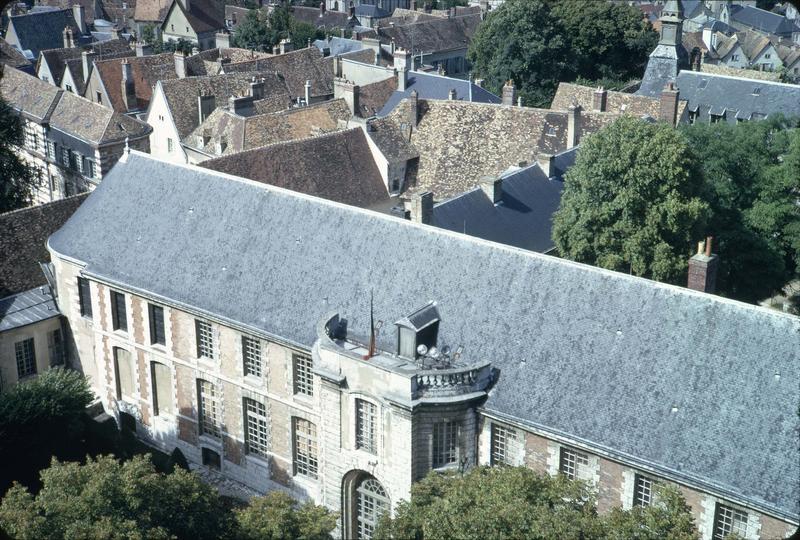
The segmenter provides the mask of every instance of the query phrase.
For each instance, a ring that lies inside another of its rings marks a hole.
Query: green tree
[[[281,540],[285,539],[324,540],[331,538],[331,533],[337,524],[337,515],[322,506],[317,506],[310,502],[300,503],[284,492],[272,492],[265,496],[253,499],[246,508],[235,510],[235,515],[238,526],[238,537],[242,540]]]
[[[573,538],[595,539],[606,538],[652,540],[663,538],[686,540],[697,538],[691,515],[685,503],[674,489],[666,489],[656,505],[630,512],[617,510],[606,516],[598,516],[590,487],[581,481],[569,481],[562,474],[555,477],[542,475],[524,467],[476,467],[464,475],[432,473],[412,487],[410,501],[401,501],[393,518],[383,516],[375,533],[376,538],[399,538],[421,540],[508,538],[552,539]]]
[[[707,204],[699,198],[702,184],[685,137],[666,124],[649,123],[630,117],[624,117],[583,141],[574,165],[567,174],[560,207],[554,217],[553,238],[561,256],[573,260],[671,283],[684,283],[690,246],[706,232],[705,224],[709,213]]]
[[[485,79],[488,88],[498,94],[506,80],[513,80],[525,102],[532,106],[549,106],[559,82],[569,82],[580,78],[591,81],[599,80],[624,81],[641,77],[649,53],[656,45],[657,35],[638,10],[623,3],[601,2],[588,2],[581,0],[508,0],[496,10],[492,11],[473,37],[468,53],[475,75]]]
[[[200,480],[198,476],[178,468],[171,474],[158,473],[147,457],[139,456],[122,463],[109,456],[88,460],[87,464],[52,462],[51,467],[42,471],[42,488],[35,497],[18,483],[11,487],[0,505],[0,527],[12,537],[21,540],[42,540],[70,538],[112,538],[116,539],[163,538],[223,538],[232,531],[233,521],[215,490]]]
[[[24,161],[20,159],[14,148],[23,145],[23,123],[20,117],[0,95],[0,213],[11,211],[28,205],[37,179],[33,171]],[[2,77],[4,66],[0,65],[0,79]]]
[[[312,25],[294,19],[287,7],[278,7],[273,10],[271,14],[267,15],[261,10],[251,10],[244,21],[238,25],[232,37],[232,45],[238,47],[269,52],[283,39],[291,39],[296,48],[305,48],[310,40],[321,39],[325,37],[324,31],[316,28]]]

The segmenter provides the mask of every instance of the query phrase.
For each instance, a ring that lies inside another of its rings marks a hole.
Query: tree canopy
[[[584,81],[602,81],[610,88],[618,88],[630,80],[641,78],[650,52],[657,44],[657,35],[638,9],[621,2],[587,2],[583,0],[509,0],[492,12],[478,29],[470,45],[468,56],[476,76],[484,79],[488,88],[498,94],[506,80],[513,80],[527,105],[545,107],[549,106],[559,82]]]
[[[337,525],[337,515],[324,507],[315,505],[310,502],[300,503],[285,493],[274,491],[263,497],[253,499],[247,507],[235,511],[235,518],[238,525],[238,538],[242,540],[281,540],[286,539],[325,540],[331,538],[330,533]]]
[[[708,205],[700,198],[702,182],[685,137],[666,124],[647,123],[631,117],[624,117],[583,141],[574,165],[567,173],[560,207],[554,217],[553,239],[561,255],[569,259],[657,280],[684,284],[689,251],[695,240],[703,237],[709,215]]]
[[[14,147],[23,145],[23,120],[0,95],[0,213],[11,211],[28,205],[36,182],[36,176],[33,171],[17,154]],[[0,77],[1,79],[4,66],[0,65]]]
[[[262,10],[251,10],[245,19],[237,27],[232,36],[232,46],[267,52],[271,52],[273,47],[277,45],[282,39],[290,39],[296,48],[305,48],[310,40],[321,39],[325,37],[325,33],[311,25],[294,19],[287,7],[276,7],[269,16]]]
[[[597,513],[592,491],[585,482],[568,480],[562,474],[554,477],[537,473],[525,467],[477,467],[462,475],[433,473],[412,486],[410,501],[401,501],[393,518],[383,516],[375,534],[376,538],[398,538],[424,540],[507,538],[550,539],[574,538],[595,539],[601,538],[651,540],[666,538],[689,540],[698,538],[689,509],[675,488],[659,488],[657,503],[648,507],[627,511],[616,509],[606,516]]]

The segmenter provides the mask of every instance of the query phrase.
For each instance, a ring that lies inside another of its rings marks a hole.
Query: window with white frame
[[[518,435],[515,429],[492,423],[491,428],[490,465],[498,465],[502,464],[509,465],[516,465],[514,453],[517,447],[517,441]]]
[[[356,448],[361,449],[377,455],[377,431],[376,427],[377,421],[377,407],[371,402],[361,399],[356,399]]]
[[[216,359],[217,355],[217,346],[216,341],[211,323],[195,319],[196,333],[197,357],[200,358]]]
[[[293,362],[293,388],[294,394],[313,396],[313,361],[311,357],[307,355],[299,353],[292,354]]]
[[[242,343],[243,363],[244,375],[252,375],[258,377],[262,377],[262,349],[260,340],[251,337],[243,336]]]
[[[37,373],[36,363],[34,341],[32,337],[15,343],[15,355],[18,374],[18,378],[21,378],[33,375]]]
[[[433,425],[432,444],[433,448],[432,465],[434,469],[448,466],[457,462],[457,457],[458,422],[438,422]]]
[[[587,479],[588,475],[588,470],[589,464],[588,455],[582,452],[573,449],[561,447],[560,452],[559,471],[571,480],[578,479]]]
[[[736,534],[743,538],[747,538],[747,533],[748,513],[717,502],[715,512],[713,534],[713,540],[721,540],[732,534]]]
[[[244,417],[245,427],[246,449],[247,453],[267,457],[269,448],[269,426],[266,406],[262,403],[250,398],[244,398]]]
[[[24,142],[25,146],[33,150],[38,150],[38,136],[34,127],[30,123],[26,123],[23,131],[24,135]]]
[[[635,478],[634,486],[633,507],[647,507],[651,505],[653,501],[654,489],[655,482],[652,479],[636,473]]]
[[[197,384],[198,390],[198,402],[200,433],[219,438],[220,434],[219,422],[220,418],[220,407],[215,384],[198,378]]]
[[[301,418],[293,418],[294,443],[293,453],[294,473],[316,479],[318,475],[317,440],[316,425],[309,421]]]

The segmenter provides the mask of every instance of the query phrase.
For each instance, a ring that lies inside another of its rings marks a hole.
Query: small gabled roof
[[[441,318],[437,307],[436,302],[432,301],[407,316],[403,317],[394,323],[396,325],[411,329],[418,332],[436,323],[440,322]]]
[[[315,27],[329,29],[352,28],[359,24],[358,18],[350,17],[349,13],[333,10],[327,10],[322,11],[317,7],[298,6],[290,6],[290,13],[293,18],[298,21],[309,24]]]
[[[63,44],[63,31],[68,26],[73,28],[76,40],[80,37],[71,9],[32,12],[22,15],[11,16],[9,24],[13,26],[20,43],[22,50],[29,50],[36,56],[43,50],[60,48]]]
[[[49,286],[43,286],[0,299],[0,333],[60,316],[60,313],[50,290]]]
[[[221,29],[225,27],[224,20],[224,7],[223,3],[213,0],[190,0],[188,12],[184,7],[184,2],[180,0],[173,0],[172,4],[169,8],[165,17],[164,22],[169,18],[171,11],[175,9],[181,9],[192,29],[198,34],[209,32]]]
[[[40,62],[45,61],[53,78],[53,84],[60,86],[62,81],[65,68],[68,61],[73,60],[80,60],[84,51],[92,54],[92,60],[98,61],[108,59],[134,56],[135,52],[130,47],[127,40],[121,38],[102,42],[98,42],[80,47],[48,49],[40,52]],[[73,77],[77,74],[73,70]]]
[[[121,113],[125,113],[132,109],[141,110],[146,109],[152,97],[153,87],[158,80],[168,80],[177,78],[173,53],[165,53],[161,54],[137,57],[136,56],[95,61],[94,66],[111,103],[113,110]],[[134,109],[126,108],[122,93],[122,61],[128,62],[131,67],[137,104]]]

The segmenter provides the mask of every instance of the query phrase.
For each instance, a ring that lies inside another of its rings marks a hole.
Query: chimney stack
[[[415,194],[411,199],[410,204],[410,220],[417,223],[428,224],[432,224],[433,210],[433,193],[428,191],[419,194]]]
[[[555,176],[554,155],[552,154],[546,154],[542,153],[537,158],[537,162],[539,166],[544,173],[548,177],[546,178],[551,178]]]
[[[214,95],[207,95],[200,94],[198,97],[198,116],[199,124],[202,124],[207,117],[215,110],[216,106],[216,99]]]
[[[518,96],[517,101],[517,106],[521,108],[522,106],[523,108],[523,100],[522,96]]]
[[[411,56],[411,52],[401,48],[395,49],[394,58],[394,65],[397,72],[398,79],[397,82],[397,87],[398,91],[404,91],[407,89],[409,68],[410,68]]]
[[[257,80],[254,76],[250,83],[250,94],[254,100],[259,100],[264,99],[265,93],[265,80],[263,79]]]
[[[67,26],[62,32],[64,48],[73,48],[75,45],[74,36],[73,32],[72,27]]]
[[[82,66],[82,72],[84,81],[88,83],[91,60],[94,54],[84,50],[81,54]]]
[[[80,36],[86,34],[87,32],[84,7],[80,4],[76,4],[72,6],[73,16],[77,25]]]
[[[120,27],[116,24],[114,24],[111,28],[111,39],[115,40],[120,39]]]
[[[185,63],[186,57],[183,52],[177,51],[173,54],[174,62],[175,72],[178,78],[186,78],[186,67]]]
[[[410,0],[409,7],[410,10],[412,11],[416,11],[417,9],[417,7],[416,0]]]
[[[254,113],[253,96],[230,96],[228,100],[228,107],[230,112],[243,117],[252,116]]]
[[[496,205],[502,201],[502,196],[503,192],[502,187],[502,180],[500,177],[490,176],[483,176],[480,181],[480,187],[492,203]]]
[[[593,98],[593,111],[598,112],[606,112],[607,100],[607,91],[601,86],[594,91]]]
[[[712,294],[715,292],[717,274],[719,263],[719,259],[717,255],[712,253],[713,237],[708,237],[705,242],[698,243],[698,250],[696,254],[690,258],[688,270],[688,288],[695,290]]]
[[[352,82],[342,78],[334,78],[334,99],[344,98],[353,116],[360,116],[359,95],[360,87]]]
[[[407,116],[406,121],[412,128],[416,128],[418,124],[418,115],[419,109],[418,98],[418,94],[416,90],[412,90],[409,96],[408,103]]]
[[[292,51],[293,49],[293,44],[290,39],[281,39],[280,43],[279,44],[280,50],[280,54],[285,54]]]
[[[304,86],[305,94],[305,105],[308,106],[311,104],[311,81],[307,80]]]
[[[230,48],[230,33],[224,31],[215,33],[215,44],[217,48],[221,48],[225,49]]]
[[[675,87],[674,83],[670,82],[663,90],[660,99],[659,120],[667,123],[674,127],[677,125],[677,113],[679,96],[679,92]]]
[[[452,88],[454,89],[450,89],[448,93],[448,100],[449,100],[453,101],[457,99],[457,94],[456,89]]]
[[[581,109],[580,105],[571,105],[568,110],[567,148],[573,148],[579,144],[581,127]]]
[[[326,6],[324,1],[321,1],[319,5],[319,9],[320,13],[319,17],[323,17],[325,13],[326,9]]]
[[[502,105],[509,106],[514,106],[517,97],[516,90],[514,83],[510,78],[505,84],[502,89]]]
[[[131,111],[138,108],[138,104],[135,93],[135,85],[131,65],[126,58],[122,60],[121,67],[122,71],[121,88],[123,100],[127,111]]]
[[[137,41],[135,45],[136,56],[139,57],[148,56],[152,54],[152,50],[151,46],[141,41]]]
[[[343,67],[342,60],[341,56],[335,56],[334,59],[334,64],[333,62],[334,70],[334,78],[341,77],[343,76],[342,73],[343,72],[342,67]]]

